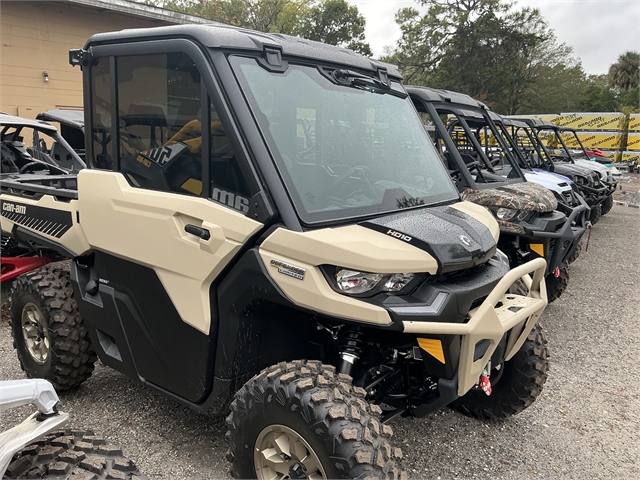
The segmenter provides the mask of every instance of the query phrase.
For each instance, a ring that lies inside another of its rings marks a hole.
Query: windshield
[[[424,130],[409,100],[397,97],[397,92],[405,92],[399,83],[392,84],[393,95],[373,86],[339,84],[331,78],[331,71],[322,71],[313,67],[290,65],[285,73],[271,73],[259,65],[254,59],[234,56],[230,59],[260,127],[267,141],[300,217],[306,223],[357,217],[459,199],[457,192]]]

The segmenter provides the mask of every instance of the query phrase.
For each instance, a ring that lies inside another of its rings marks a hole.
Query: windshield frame
[[[264,67],[259,56],[234,52],[229,54],[227,58],[260,133],[281,179],[285,190],[302,225],[315,227],[330,224],[347,223],[415,209],[452,203],[460,201],[460,196],[451,178],[439,159],[438,154],[427,133],[423,130],[421,121],[408,96],[396,95],[400,92],[405,93],[404,86],[396,79],[389,79],[393,93],[374,92],[364,92],[364,94],[386,96],[400,102],[408,102],[408,107],[420,135],[424,135],[425,148],[430,148],[435,161],[430,167],[441,168],[443,177],[451,184],[449,190],[443,193],[421,197],[412,197],[402,188],[385,190],[387,191],[402,190],[409,196],[408,200],[417,199],[416,205],[389,206],[385,194],[381,203],[344,208],[326,209],[322,211],[307,211],[297,189],[296,183],[289,172],[282,154],[269,130],[266,118],[260,109],[247,79],[241,69],[242,64],[255,65],[274,75],[282,75],[283,72],[272,72]],[[316,71],[323,77],[328,77],[325,72],[346,67],[331,65],[322,65],[299,59],[288,59],[288,69],[308,68]],[[332,84],[332,88],[363,91],[363,89],[340,84]],[[374,72],[365,72],[366,75],[370,75],[372,79],[376,78]],[[361,73],[355,69],[348,68],[352,72]]]

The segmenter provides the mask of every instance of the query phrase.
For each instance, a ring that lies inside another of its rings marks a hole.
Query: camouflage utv
[[[585,221],[586,205],[572,207],[565,203],[559,203],[553,193],[543,186],[526,181],[524,174],[492,120],[489,111],[485,105],[464,94],[421,87],[406,87],[414,103],[423,118],[423,122],[433,125],[436,146],[451,175],[463,199],[485,206],[491,211],[499,223],[501,232],[499,248],[507,254],[513,267],[534,258],[543,257],[547,262],[546,278],[549,303],[561,295],[568,285],[569,273],[567,265],[585,231]],[[495,139],[496,147],[492,150],[484,149],[481,142],[490,136]]]

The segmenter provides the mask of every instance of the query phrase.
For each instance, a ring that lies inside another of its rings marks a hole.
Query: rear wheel
[[[73,297],[68,262],[50,264],[21,276],[14,281],[10,297],[10,313],[13,341],[22,368],[30,378],[43,378],[49,380],[57,390],[66,390],[77,386],[91,375],[97,357],[91,345],[88,333]]]
[[[521,412],[532,404],[540,394],[546,381],[549,367],[547,341],[540,326],[536,325],[519,351],[508,361],[491,369],[492,394],[488,396],[481,390],[472,390],[450,404],[451,408],[471,417],[482,419],[497,419],[506,418]]]
[[[611,195],[602,202],[601,207],[601,215],[605,215],[610,212],[614,204],[614,201]]]
[[[49,434],[23,449],[15,455],[8,467],[4,478],[11,479],[112,479],[131,480],[148,480],[147,476],[140,473],[132,461],[122,456],[122,451],[117,447],[108,445],[103,437],[93,435],[93,431],[80,431],[66,429]]]
[[[300,360],[272,366],[251,379],[238,391],[231,406],[231,414],[227,419],[229,447],[227,457],[232,463],[232,474],[237,478],[255,478],[263,480],[275,478],[306,478],[312,480],[346,478],[374,478],[387,479],[406,478],[406,473],[401,471],[398,464],[402,456],[400,449],[391,446],[392,429],[379,421],[380,409],[364,400],[365,390],[352,386],[350,376],[335,373],[335,369],[315,361]]]

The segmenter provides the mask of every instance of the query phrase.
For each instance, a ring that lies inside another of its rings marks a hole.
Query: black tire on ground
[[[391,445],[392,428],[387,425],[382,425],[379,419],[380,408],[365,401],[365,390],[352,386],[350,375],[335,374],[335,368],[316,361],[299,360],[271,366],[247,382],[236,394],[231,406],[231,413],[227,419],[229,448],[227,458],[232,464],[232,474],[237,478],[257,478],[254,456],[261,433],[279,425],[287,427],[304,440],[316,455],[327,478],[363,478],[367,477],[385,479],[406,478],[406,473],[400,469],[401,450]],[[313,471],[305,471],[303,475],[312,475]]]
[[[500,371],[493,369],[491,373],[492,384],[492,392],[489,397],[481,390],[473,390],[451,403],[450,407],[468,416],[480,419],[504,419],[521,412],[532,404],[540,394],[546,381],[549,367],[547,341],[539,325],[536,325],[519,351],[508,361],[503,364]]]
[[[579,257],[583,248],[583,238],[581,238],[574,250],[571,254],[567,259],[567,264],[570,264],[576,261]]]
[[[598,221],[602,215],[602,209],[600,204],[597,205],[591,208],[591,211],[589,220],[590,220],[592,225],[595,225]]]
[[[545,280],[547,291],[547,298],[549,303],[553,302],[559,298],[568,286],[569,278],[569,271],[567,266],[560,268],[560,275],[561,276],[557,277],[552,273],[545,275]]]
[[[43,378],[49,380],[59,392],[76,387],[92,375],[97,357],[91,345],[86,326],[78,311],[70,280],[69,261],[50,264],[18,277],[14,282],[10,296],[10,313],[13,341],[22,368],[30,378]],[[49,353],[44,361],[38,362],[30,352],[22,329],[22,318],[26,308],[39,315],[48,328],[39,332],[42,337],[47,337]]]
[[[614,200],[613,200],[612,196],[608,196],[601,204],[601,215],[605,215],[610,212],[614,204]]]
[[[4,478],[13,479],[107,479],[134,480],[148,480],[147,476],[140,473],[132,461],[122,456],[122,451],[117,447],[108,445],[102,437],[94,435],[92,431],[83,431],[66,429],[49,434],[21,450],[14,457],[7,470]]]

